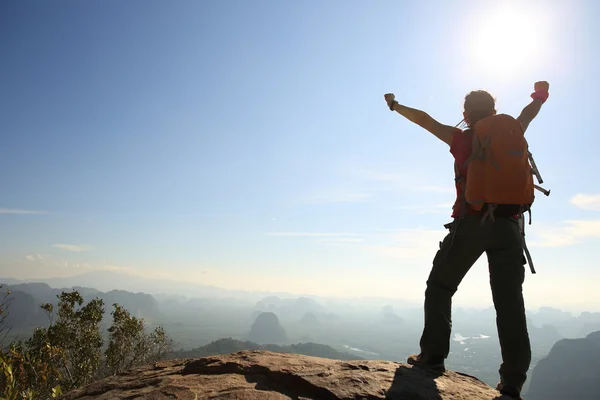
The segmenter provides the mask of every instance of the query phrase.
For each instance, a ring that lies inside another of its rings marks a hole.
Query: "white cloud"
[[[456,189],[454,187],[450,186],[444,186],[430,185],[428,186],[419,186],[414,188],[415,191],[436,192],[434,193],[449,193],[454,194],[456,193]]]
[[[544,232],[537,235],[539,239],[532,241],[529,240],[526,233],[526,241],[528,247],[562,247],[571,245],[577,243],[576,238],[557,229],[555,232]]]
[[[439,248],[439,244],[449,231],[443,230],[419,229],[404,229],[396,231],[391,235],[390,239],[392,243],[384,245],[375,245],[365,246],[366,249],[384,257],[405,260],[432,260],[436,252]]]
[[[35,271],[39,274],[46,276],[50,273],[56,276],[64,276],[65,272],[80,272],[83,270],[91,270],[96,268],[89,263],[85,262],[71,262],[51,254],[27,254],[19,261],[24,268],[23,269],[29,272]]]
[[[87,245],[81,245],[61,244],[54,244],[53,247],[56,248],[72,252],[82,252],[91,250],[94,247]]]
[[[352,166],[342,171],[342,176],[338,180],[338,187],[327,187],[305,199],[303,201],[312,204],[351,203],[362,203],[376,201],[383,192],[387,197],[400,195],[405,199],[407,194],[420,196],[425,195],[439,198],[447,194],[455,195],[455,188],[451,185],[422,185],[421,183],[428,180],[432,176],[418,176],[420,171],[400,172],[396,170],[391,172],[368,168]]]
[[[327,238],[325,239],[320,239],[319,242],[322,243],[330,243],[334,242],[341,243],[357,243],[365,241],[361,238]]]
[[[567,233],[573,236],[578,237],[600,237],[600,220],[579,220],[565,221],[569,225],[566,229]]]
[[[600,211],[600,194],[586,195],[588,194],[577,194],[569,200],[570,203],[584,210],[593,211]]]
[[[92,269],[97,270],[104,270],[117,272],[121,272],[140,275],[141,276],[143,276],[142,273],[131,267],[124,266],[108,265],[102,265],[104,266],[92,267]]]
[[[372,193],[369,193],[365,191],[337,191],[335,192],[331,192],[315,196],[308,200],[309,203],[318,204],[343,203],[361,203],[367,201],[373,197]]]
[[[323,245],[336,246],[348,246],[352,244],[360,243],[364,241],[360,234],[354,233],[342,233],[320,232],[271,232],[265,234],[268,236],[284,237],[307,238],[314,238],[316,243]]]
[[[409,178],[406,174],[402,174],[387,172],[364,169],[357,174],[362,178],[369,181],[382,182],[396,182],[405,181]]]
[[[428,204],[412,205],[400,206],[396,208],[397,210],[408,211],[413,211],[418,214],[451,214],[452,210],[453,203],[442,203],[438,204]]]
[[[333,238],[324,238],[317,240],[317,244],[318,243],[331,246],[348,246],[350,245],[364,242],[364,239],[360,238],[335,237]]]
[[[47,214],[47,212],[45,211],[34,210],[16,209],[0,208],[0,214],[15,214],[24,215],[43,214]]]
[[[536,235],[539,239],[531,241],[527,240],[528,246],[533,247],[562,247],[580,243],[586,239],[595,238],[600,238],[600,218],[593,220],[573,220],[565,221],[562,226],[550,227],[541,232]]]
[[[265,235],[272,236],[295,237],[330,237],[351,236],[360,236],[360,234],[352,233],[336,233],[314,232],[270,232]]]

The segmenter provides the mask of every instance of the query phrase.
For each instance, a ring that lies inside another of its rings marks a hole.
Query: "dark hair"
[[[482,90],[471,91],[471,92],[465,96],[464,109],[466,116],[466,121],[470,129],[480,120],[492,114],[495,108],[495,100],[489,92]]]

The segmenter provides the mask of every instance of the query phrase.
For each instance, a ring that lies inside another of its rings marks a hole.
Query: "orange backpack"
[[[530,215],[529,223],[531,224],[531,206],[534,200],[534,188],[548,196],[550,191],[534,184],[533,177],[535,175],[539,183],[544,183],[529,150],[527,141],[524,136],[524,131],[519,121],[509,115],[501,114],[487,117],[477,122],[472,131],[472,153],[464,164],[467,168],[465,190],[463,196],[464,204],[477,211],[481,211],[486,206],[482,221],[489,217],[493,220],[497,208],[503,208],[503,213],[520,214],[519,219],[520,228],[523,239],[523,248],[532,273],[535,273],[533,262],[525,241],[525,228],[523,212],[528,211]]]
[[[534,187],[532,167],[529,162],[529,152],[523,129],[519,121],[507,114],[500,114],[487,117],[477,122],[473,128],[472,152],[464,166],[468,166],[464,198],[468,206],[477,211],[483,210],[484,205],[488,207],[488,211],[493,219],[493,212],[497,206],[510,205],[516,210],[515,214],[529,210],[534,200]]]

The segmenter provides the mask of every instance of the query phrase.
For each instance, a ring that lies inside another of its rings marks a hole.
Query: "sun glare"
[[[496,73],[509,74],[526,69],[536,63],[536,59],[540,54],[540,27],[535,24],[536,19],[519,10],[502,9],[483,16],[479,16],[473,29],[469,33],[471,40],[471,46],[470,53],[479,68],[483,68],[490,72]]]

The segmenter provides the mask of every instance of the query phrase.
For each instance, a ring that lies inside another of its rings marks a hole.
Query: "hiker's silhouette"
[[[535,83],[531,102],[516,119],[506,114],[497,115],[494,96],[483,90],[472,91],[465,97],[463,117],[468,129],[462,130],[455,126],[441,124],[425,112],[399,104],[392,93],[384,95],[387,107],[427,130],[449,146],[454,159],[455,183],[457,194],[452,213],[453,222],[445,225],[449,230],[434,258],[425,293],[425,323],[420,342],[420,353],[409,356],[408,363],[417,366],[442,368],[450,348],[452,298],[464,277],[482,254],[487,253],[492,294],[497,316],[497,327],[503,361],[499,369],[500,381],[497,388],[504,394],[519,398],[531,360],[531,351],[522,290],[527,260],[534,272],[524,238],[524,212],[529,211],[534,199],[534,189],[541,190],[533,182],[533,173],[540,173],[530,165],[532,161],[524,135],[530,123],[537,115],[548,96],[549,83],[541,81]]]

